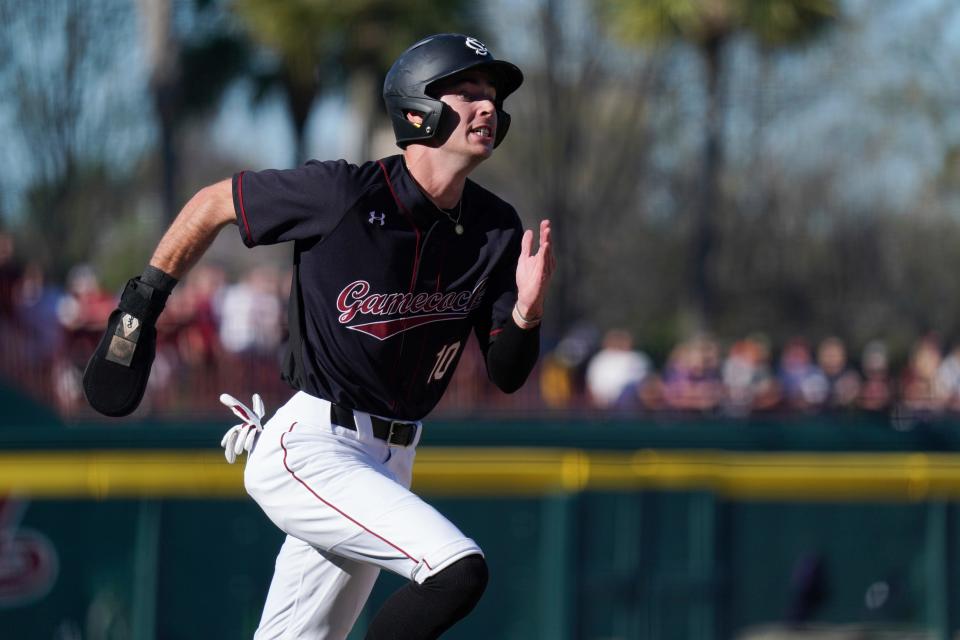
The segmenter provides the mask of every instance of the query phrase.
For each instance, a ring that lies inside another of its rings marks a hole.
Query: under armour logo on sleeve
[[[369,211],[369,218],[368,223],[372,224],[379,221],[380,227],[384,226],[385,222],[386,214],[384,213],[379,213],[379,214],[375,211]]]

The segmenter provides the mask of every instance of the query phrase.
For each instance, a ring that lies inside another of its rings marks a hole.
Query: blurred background
[[[280,539],[243,493],[238,470],[218,462],[217,441],[231,422],[216,399],[225,390],[242,399],[257,390],[274,409],[290,394],[277,371],[287,333],[290,246],[246,249],[231,226],[175,291],[160,322],[158,353],[146,398],[133,417],[107,421],[86,406],[79,379],[126,279],[140,272],[167,225],[195,191],[240,170],[293,167],[310,158],[361,161],[398,153],[380,96],[383,76],[395,56],[426,33],[468,32],[523,69],[527,81],[505,106],[514,118],[509,138],[473,178],[515,205],[527,227],[552,219],[560,265],[548,302],[540,363],[523,390],[506,397],[490,386],[476,345],[465,352],[447,395],[428,423],[417,487],[482,543],[502,580],[452,638],[951,638],[960,627],[956,501],[960,491],[960,302],[951,295],[960,257],[960,4],[952,0],[433,0],[0,0],[0,401],[0,619],[15,639],[250,637]],[[373,601],[397,584],[385,575]]]

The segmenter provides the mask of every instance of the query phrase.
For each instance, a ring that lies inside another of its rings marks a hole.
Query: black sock
[[[391,595],[376,614],[367,631],[366,640],[434,640],[470,612],[479,600],[484,591],[488,578],[487,567],[482,555],[472,555],[461,559],[426,580],[421,584],[411,581]]]

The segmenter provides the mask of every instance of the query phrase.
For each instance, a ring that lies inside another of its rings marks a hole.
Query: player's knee
[[[474,554],[460,559],[429,578],[422,584],[425,588],[442,592],[449,597],[455,598],[461,606],[468,611],[474,607],[484,593],[489,577],[488,567],[482,555]]]

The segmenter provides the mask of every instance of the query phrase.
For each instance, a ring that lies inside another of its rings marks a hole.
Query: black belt
[[[417,432],[418,423],[394,420],[389,420],[370,415],[372,426],[373,435],[377,438],[386,442],[391,445],[408,446],[413,443]],[[331,403],[331,422],[339,426],[353,430],[356,430],[354,415],[350,409]]]

